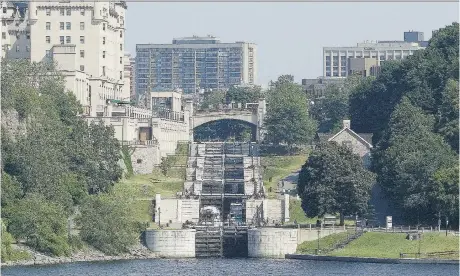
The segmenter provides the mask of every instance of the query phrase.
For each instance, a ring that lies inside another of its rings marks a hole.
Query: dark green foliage
[[[459,161],[455,153],[444,140],[442,136],[433,132],[434,126],[434,116],[424,115],[421,108],[415,107],[410,103],[408,98],[404,97],[393,113],[388,127],[382,140],[378,145],[374,158],[374,168],[378,175],[378,182],[397,208],[402,210],[406,221],[434,223],[434,216],[440,211],[444,212],[446,203],[438,203],[445,197],[445,193],[455,192],[455,185],[448,180],[449,174],[445,174],[445,169],[452,168]],[[438,175],[436,184],[434,178],[435,174]],[[439,194],[439,199],[435,199],[435,194]],[[456,193],[458,198],[458,183]]]
[[[459,122],[458,118],[459,106],[458,91],[459,67],[459,23],[454,23],[435,32],[426,49],[418,51],[413,55],[401,61],[386,62],[382,68],[380,76],[368,86],[355,90],[350,97],[350,115],[353,129],[358,132],[374,132],[373,142],[376,146],[373,155],[373,167],[378,176],[379,185],[383,188],[395,211],[400,213],[403,220],[397,223],[421,223],[436,224],[438,214],[449,216],[452,223],[458,226],[458,170],[453,169],[458,166],[459,138]]]
[[[262,95],[262,90],[260,86],[254,86],[240,87],[232,86],[227,92],[225,96],[226,96],[226,102],[228,103],[232,102],[244,104],[249,103],[257,103],[261,97]]]
[[[115,255],[128,251],[129,247],[133,245],[139,237],[138,226],[135,222],[130,208],[131,205],[126,201],[111,195],[103,194],[89,196],[81,206],[81,216],[76,220],[80,228],[80,236],[83,240],[92,245],[97,249],[107,254]]]
[[[13,241],[14,243],[14,239],[12,235],[8,232],[7,233],[7,228],[3,220],[2,219],[1,238],[1,262],[3,263],[9,261],[16,261],[21,260],[28,259],[31,257],[29,253],[25,251],[17,250],[15,250],[12,246]]]
[[[277,81],[273,83],[267,94],[268,100],[267,114],[264,127],[267,129],[266,141],[270,143],[277,144],[285,143],[290,146],[297,144],[308,144],[312,139],[316,130],[316,123],[308,114],[308,107],[306,95],[302,90],[301,86],[293,82],[293,76],[287,76],[280,76]]]
[[[2,61],[2,80],[1,85],[2,113],[9,115],[2,118],[2,182],[2,206],[5,210],[1,217],[9,219],[8,230],[15,238],[26,238],[28,243],[38,250],[57,255],[65,255],[70,253],[65,224],[67,217],[73,213],[74,206],[80,204],[89,194],[109,191],[112,186],[123,174],[118,162],[121,157],[119,144],[113,136],[113,128],[92,124],[88,126],[87,122],[78,115],[82,109],[72,92],[65,90],[63,77],[55,70],[53,64],[31,63],[27,61]],[[12,132],[5,127],[5,120],[16,122]],[[14,131],[14,128],[22,129],[24,133]],[[37,215],[41,212],[42,216],[37,219]]]
[[[20,239],[26,239],[26,244],[39,251],[52,254],[57,256],[70,255],[70,248],[67,242],[67,219],[63,211],[62,207],[45,199],[42,195],[32,194],[6,208],[2,211],[8,220],[8,229],[11,234]]]
[[[374,181],[374,175],[363,167],[362,161],[360,157],[352,153],[350,149],[339,145],[334,142],[319,144],[309,157],[307,161],[300,171],[297,189],[299,194],[302,199],[302,207],[308,217],[324,216],[326,214],[331,214],[340,213],[342,225],[345,215],[366,215],[370,196],[371,187]]]
[[[132,163],[130,150],[128,146],[122,146],[122,155],[123,161],[126,167],[127,171],[126,178],[132,177],[134,173],[133,170]]]
[[[167,175],[169,171],[173,166],[176,162],[176,157],[174,156],[168,156],[166,157],[162,157],[161,160],[160,167],[161,171],[164,176],[168,176]]]

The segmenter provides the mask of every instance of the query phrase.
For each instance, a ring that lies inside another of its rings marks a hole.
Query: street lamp
[[[446,223],[446,237],[448,234],[448,224],[449,222],[447,214],[445,217]]]

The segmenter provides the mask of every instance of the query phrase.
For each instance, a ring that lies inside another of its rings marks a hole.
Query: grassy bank
[[[291,198],[289,208],[290,216],[290,218],[289,222],[292,223],[296,222],[300,224],[316,224],[316,223],[318,219],[322,220],[322,218],[315,217],[311,218],[308,218],[303,210],[301,206],[301,200],[295,199],[296,198]],[[346,224],[344,225],[355,225],[355,221],[345,219],[344,223]],[[339,225],[340,221],[339,219],[339,215],[337,213],[336,218],[337,216],[336,225]]]
[[[306,161],[308,157],[306,153],[305,155],[287,156],[267,156],[261,157],[261,163],[264,168],[263,174],[264,185],[267,192],[271,198],[276,197],[275,191],[277,187],[277,183],[282,179],[288,176],[293,172],[301,168],[301,167]],[[272,188],[272,192],[268,193],[270,187]]]
[[[406,239],[406,234],[402,233],[385,233],[369,232],[348,244],[345,248],[331,252],[332,256],[366,257],[387,258],[399,258],[399,253],[417,253],[420,243],[420,252],[423,253],[449,251],[458,251],[459,241],[459,237],[450,235],[445,237],[445,233],[424,233],[420,242],[415,240],[411,241]]]
[[[156,194],[161,194],[162,197],[171,197],[176,195],[176,193],[182,191],[185,175],[185,167],[187,163],[188,145],[186,144],[179,144],[176,150],[176,154],[169,157],[172,161],[172,167],[167,170],[167,174],[165,175],[161,172],[160,168],[155,168],[151,174],[141,175],[133,175],[126,178],[114,185],[114,193],[129,199],[134,199],[133,204],[133,215],[137,220],[142,222],[151,221],[152,216],[151,203]]]
[[[332,234],[322,238],[320,238],[320,249],[323,248],[332,248],[335,244],[339,243],[339,242],[347,239],[347,235],[352,231],[348,232],[347,232]],[[318,242],[319,241],[316,240],[312,241],[307,241],[302,243],[298,245],[297,249],[297,253],[300,254],[312,254],[312,250],[313,251],[318,248]]]

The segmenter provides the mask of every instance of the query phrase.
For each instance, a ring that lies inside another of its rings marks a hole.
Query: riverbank
[[[16,245],[16,249],[23,250],[29,253],[32,257],[26,260],[13,261],[9,262],[1,263],[1,267],[22,266],[44,265],[59,264],[79,262],[113,261],[118,260],[132,260],[153,259],[157,258],[157,255],[141,244],[139,244],[132,248],[129,253],[113,256],[107,255],[99,251],[89,247],[74,253],[69,257],[55,257],[46,255],[33,250],[26,246],[20,245]]]
[[[380,258],[358,257],[346,257],[330,256],[314,255],[292,254],[288,254],[284,257],[287,259],[308,260],[321,261],[333,261],[344,262],[367,263],[374,263],[397,264],[449,264],[458,265],[460,264],[459,260],[445,259],[402,259]]]

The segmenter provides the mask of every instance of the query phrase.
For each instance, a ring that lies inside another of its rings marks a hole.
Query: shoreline
[[[315,255],[293,254],[286,254],[285,258],[288,259],[304,260],[323,261],[353,262],[358,263],[375,263],[398,264],[444,264],[459,265],[460,261],[453,259],[396,259],[386,258],[364,257],[349,257],[335,256]]]
[[[148,249],[144,245],[139,244],[128,253],[111,256],[89,247],[74,253],[69,257],[57,257],[49,256],[33,250],[28,247],[23,245],[17,246],[17,249],[26,251],[33,257],[26,260],[11,261],[0,264],[1,268],[7,267],[30,266],[51,265],[84,262],[100,262],[107,261],[130,260],[136,260],[155,259],[159,258],[156,254]]]

